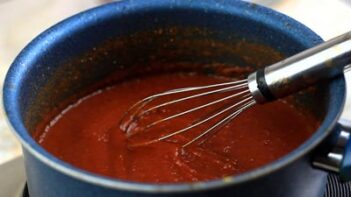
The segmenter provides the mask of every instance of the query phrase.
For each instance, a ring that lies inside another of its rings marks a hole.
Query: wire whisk
[[[146,142],[137,145],[146,145],[160,141],[163,141],[177,135],[188,131],[206,123],[214,119],[215,118],[226,114],[226,116],[222,117],[219,121],[212,125],[199,135],[182,146],[185,147],[193,143],[213,131],[219,128],[227,123],[251,106],[256,103],[248,89],[247,79],[243,80],[228,82],[204,86],[190,87],[171,90],[150,96],[134,104],[126,113],[121,120],[121,128],[126,132],[128,137],[130,137],[137,133],[137,130],[133,129],[133,125],[136,125],[143,117],[163,108],[182,102],[187,102],[197,98],[203,97],[215,94],[227,93],[230,92],[230,94],[223,97],[201,105],[189,109],[178,113],[176,113],[152,122],[143,127],[145,132],[162,123],[192,113],[227,101],[230,104],[226,104],[225,107],[217,107],[214,111],[206,117],[200,120],[192,122],[189,126],[173,131],[168,134]],[[155,105],[148,105],[153,101],[162,97],[183,93],[188,93],[195,92],[205,91],[188,96],[184,96],[174,100],[168,101]]]
[[[134,104],[125,114],[120,121],[120,127],[130,139],[142,133],[144,134],[144,138],[141,142],[132,144],[133,147],[146,146],[157,142],[169,140],[171,138],[192,130],[199,127],[201,132],[197,132],[195,136],[181,146],[186,147],[202,139],[201,143],[207,139],[204,137],[216,131],[231,121],[243,112],[256,104],[263,104],[289,95],[323,80],[330,79],[342,74],[344,67],[351,63],[351,32],[347,33],[279,62],[264,68],[258,70],[248,75],[247,79],[223,83],[202,86],[181,88],[167,91],[150,96]],[[193,119],[187,124],[178,129],[169,131],[173,127],[164,127],[157,129],[156,128],[174,119],[201,111],[209,111],[205,108],[211,108],[210,112],[204,116],[200,116],[200,119]],[[190,108],[165,116],[161,113],[165,108],[173,106],[174,109],[178,109],[177,104],[189,103]],[[193,102],[194,99],[200,99],[206,96],[217,96],[207,103],[196,105],[199,102]],[[161,131],[161,134],[153,135],[151,130],[156,130]],[[155,114],[161,115],[157,119],[149,118],[148,117]],[[171,96],[171,100],[166,99]]]

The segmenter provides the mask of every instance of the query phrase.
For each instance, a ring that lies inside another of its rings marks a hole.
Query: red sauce
[[[130,148],[128,141],[124,133],[119,127],[119,121],[126,110],[137,101],[152,94],[175,88],[209,84],[228,81],[227,79],[196,74],[181,74],[160,74],[129,80],[98,92],[80,100],[65,110],[43,129],[38,129],[35,138],[45,149],[60,159],[82,169],[105,176],[141,182],[163,183],[168,182],[189,182],[219,178],[244,172],[259,167],[275,160],[290,152],[306,140],[316,128],[316,121],[305,116],[289,104],[283,101],[278,101],[263,105],[255,105],[237,117],[204,143],[200,145],[194,145],[183,149],[179,143],[172,143],[190,139],[194,133],[178,136],[168,142],[161,142],[138,148]],[[183,125],[188,119],[195,118],[199,115],[195,113],[190,117],[177,119],[171,124],[178,125]],[[193,105],[198,103],[189,103]]]

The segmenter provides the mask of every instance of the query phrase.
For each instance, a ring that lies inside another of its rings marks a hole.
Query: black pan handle
[[[336,126],[335,125],[334,132],[338,134],[336,139],[332,141],[334,141],[334,147],[328,152],[324,156],[319,156],[313,160],[313,164],[314,166],[322,169],[339,173],[341,179],[347,181],[351,181],[351,65],[347,65],[344,70],[344,75],[346,83],[345,104],[341,115]]]

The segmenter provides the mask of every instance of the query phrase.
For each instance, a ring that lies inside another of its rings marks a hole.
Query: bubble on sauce
[[[223,168],[224,169],[232,169],[233,167],[233,165],[229,163],[228,163],[224,165]]]
[[[191,180],[195,182],[199,180],[199,179],[195,177],[194,176]]]
[[[269,145],[273,142],[269,139],[265,139],[264,141],[263,139],[263,144],[265,145]]]
[[[175,144],[179,143],[179,140],[175,138],[169,138],[163,141],[170,143],[175,143]]]
[[[154,33],[159,35],[163,34],[163,30],[164,29],[160,28],[156,30],[155,29]]]
[[[163,107],[160,111],[160,112],[165,113],[169,111],[170,110],[168,110],[164,108]]]
[[[102,142],[108,142],[109,140],[108,136],[106,135],[108,134],[103,133],[105,134],[100,135],[97,137],[97,141]]]
[[[216,47],[216,43],[213,41],[210,42],[211,47]]]
[[[231,151],[231,146],[226,146],[223,148],[223,152],[226,153],[230,153]]]

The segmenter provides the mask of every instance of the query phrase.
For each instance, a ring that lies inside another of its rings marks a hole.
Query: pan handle
[[[346,82],[346,89],[345,104],[342,113],[334,130],[338,135],[333,141],[333,148],[324,155],[318,157],[314,159],[313,164],[316,167],[330,171],[338,173],[343,181],[351,181],[351,65],[349,65],[344,68],[344,75]]]
[[[349,139],[347,144],[346,145],[344,149],[343,158],[340,165],[340,175],[343,180],[351,180],[351,139]]]
[[[346,90],[345,105],[342,113],[340,118],[338,122],[340,126],[340,135],[339,139],[343,139],[340,143],[344,146],[343,151],[342,158],[340,164],[340,170],[339,174],[343,180],[351,180],[351,65],[348,65],[348,66],[344,68],[344,74],[346,82]]]

